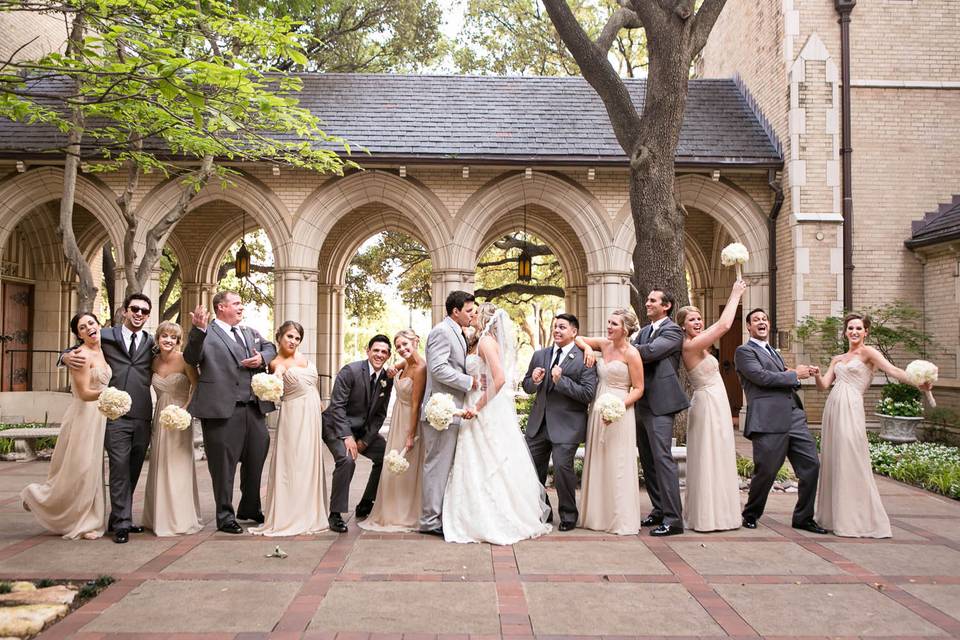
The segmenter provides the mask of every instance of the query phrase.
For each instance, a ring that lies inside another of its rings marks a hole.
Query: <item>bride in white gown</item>
[[[551,526],[545,523],[548,510],[538,478],[520,428],[514,404],[516,347],[513,325],[505,311],[485,302],[479,309],[476,322],[481,332],[476,354],[467,355],[466,368],[469,375],[486,377],[486,390],[470,391],[463,406],[474,408],[475,418],[462,421],[454,461],[444,495],[442,511],[442,525],[446,542],[485,542],[504,545],[549,533]]]

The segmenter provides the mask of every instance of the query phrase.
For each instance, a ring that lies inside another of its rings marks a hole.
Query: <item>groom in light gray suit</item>
[[[421,411],[420,431],[425,449],[425,455],[422,476],[422,510],[419,526],[422,533],[443,536],[441,517],[443,498],[448,476],[453,463],[460,421],[457,417],[445,431],[436,431],[425,419],[425,407],[432,393],[446,393],[453,397],[457,406],[462,407],[467,391],[480,388],[480,381],[466,373],[465,364],[467,348],[462,329],[471,324],[476,313],[473,295],[463,291],[452,291],[445,302],[447,317],[430,331],[426,344],[427,379]],[[463,419],[472,418],[472,411],[466,407]]]
[[[183,353],[184,361],[200,369],[199,383],[187,410],[201,421],[204,445],[215,497],[217,528],[227,533],[239,534],[243,531],[236,519],[251,520],[258,523],[264,523],[260,497],[260,480],[269,445],[269,437],[264,416],[275,409],[273,403],[258,400],[250,387],[253,374],[264,371],[277,352],[275,346],[252,328],[240,325],[243,315],[243,303],[238,294],[231,291],[220,291],[213,297],[212,304],[216,318],[208,324],[208,313],[199,305],[191,315],[193,324]],[[232,502],[235,474],[239,462],[241,466],[241,499],[235,514]]]

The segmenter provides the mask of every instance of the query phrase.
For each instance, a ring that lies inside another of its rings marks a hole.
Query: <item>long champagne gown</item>
[[[395,474],[386,469],[381,475],[373,509],[368,518],[359,523],[360,528],[373,531],[390,532],[412,531],[417,529],[421,508],[421,483],[424,451],[419,436],[414,442],[413,448],[405,456],[411,466],[401,474]],[[413,384],[413,380],[401,375],[394,380],[395,400],[387,438],[386,450],[402,452],[411,420]]]
[[[821,454],[821,466],[815,518],[820,525],[839,536],[853,537],[886,538],[892,535],[889,520],[881,501],[872,470],[866,433],[863,393],[869,388],[873,375],[872,370],[855,356],[850,362],[835,364],[836,381],[825,403],[822,419]]]
[[[582,482],[580,516],[576,526],[621,535],[635,535],[639,532],[642,519],[638,475],[638,452],[636,438],[636,426],[633,407],[629,407],[620,419],[609,424],[603,423],[598,406],[593,405],[589,419]],[[598,377],[597,398],[609,392],[623,400],[631,389],[628,365],[623,361],[606,362],[597,359]]]
[[[84,401],[75,394],[64,416],[46,481],[27,485],[20,494],[25,508],[32,512],[43,527],[68,539],[84,538],[91,539],[101,537],[105,530],[105,511],[103,465],[104,437],[107,417],[98,411],[98,401]],[[108,385],[113,373],[108,365],[90,369],[91,389],[100,390]]]
[[[270,461],[265,505],[265,522],[261,526],[248,529],[252,534],[270,536],[291,536],[328,530],[327,514],[329,502],[324,471],[320,397],[317,389],[318,373],[312,362],[306,367],[288,368],[283,375],[284,388],[277,427],[276,443]]]
[[[199,492],[194,457],[193,432],[192,427],[181,431],[161,428],[159,417],[162,410],[172,404],[186,409],[189,398],[190,379],[183,373],[175,373],[164,377],[153,374],[152,385],[156,393],[156,399],[151,441],[151,450],[143,513],[143,525],[159,536],[172,536],[196,533],[203,527],[200,517]]]
[[[741,523],[739,481],[736,465],[736,454],[731,409],[716,358],[708,354],[701,362],[688,372],[689,380],[694,390],[688,417],[686,480],[686,497],[684,511],[685,527],[698,531],[712,531],[736,529]]]

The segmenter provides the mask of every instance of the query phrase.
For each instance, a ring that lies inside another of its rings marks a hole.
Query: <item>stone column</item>
[[[274,325],[278,328],[283,321],[292,320],[301,324],[304,329],[304,338],[299,351],[309,359],[317,363],[320,341],[323,336],[318,330],[318,271],[314,268],[292,267],[275,270],[275,293],[276,299]]]
[[[332,389],[333,380],[339,368],[342,351],[344,300],[344,285],[321,284],[317,286],[315,331],[317,367],[320,378],[319,382],[321,395],[324,399],[328,398]]]
[[[432,289],[431,293],[432,299],[432,323],[435,324],[441,321],[446,315],[445,304],[446,298],[452,291],[459,290],[473,292],[475,288],[475,271],[463,269],[435,269],[432,273]]]
[[[586,335],[602,335],[606,327],[606,319],[610,312],[617,308],[629,308],[630,302],[630,273],[625,271],[609,271],[588,273],[587,298],[587,309],[586,318],[580,317],[580,332]]]
[[[565,312],[570,313],[578,317],[581,322],[585,324],[587,312],[587,303],[588,287],[585,285],[567,286],[565,289]]]

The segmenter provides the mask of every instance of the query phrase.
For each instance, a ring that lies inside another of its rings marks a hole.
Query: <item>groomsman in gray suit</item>
[[[689,406],[689,401],[680,384],[677,374],[682,354],[683,332],[670,318],[675,306],[675,299],[671,293],[660,289],[652,289],[645,302],[647,317],[651,322],[641,330],[634,343],[643,360],[645,392],[635,405],[637,440],[643,474],[653,510],[642,522],[643,526],[653,527],[650,536],[665,536],[683,533],[683,526],[678,467],[672,456],[671,443],[675,415]]]
[[[255,374],[264,371],[276,354],[276,347],[252,328],[240,325],[244,308],[240,295],[231,291],[219,291],[212,300],[215,317],[210,323],[206,310],[200,305],[190,314],[193,323],[183,354],[186,363],[200,368],[199,382],[188,409],[191,414],[201,420],[204,444],[216,505],[216,518],[218,530],[238,535],[244,531],[236,519],[264,523],[260,495],[260,481],[269,446],[269,438],[264,415],[274,410],[274,403],[261,401],[252,393],[251,380]],[[241,500],[235,513],[233,506],[233,489],[238,462],[241,467]]]
[[[336,376],[329,405],[322,415],[323,438],[335,461],[335,468],[333,473],[328,522],[331,530],[340,533],[347,532],[341,513],[348,511],[349,490],[358,454],[364,455],[374,463],[363,495],[355,510],[357,520],[367,517],[372,510],[382,469],[386,440],[378,434],[384,422],[394,383],[383,368],[392,351],[388,336],[378,334],[369,341],[366,352],[368,358],[345,365]]]
[[[117,419],[107,421],[104,445],[109,459],[109,479],[111,510],[108,522],[108,530],[112,531],[114,543],[128,543],[130,533],[142,533],[143,527],[133,524],[133,496],[142,468],[150,441],[153,412],[153,402],[150,390],[154,340],[143,328],[152,310],[151,298],[141,293],[133,293],[123,301],[123,321],[121,325],[103,329],[101,333],[101,343],[104,356],[112,372],[110,386],[128,392],[132,401],[130,412]],[[62,355],[62,363],[71,368],[82,366],[85,358],[73,350]]]
[[[776,476],[785,458],[789,458],[798,478],[798,498],[792,518],[792,527],[820,534],[828,533],[813,518],[820,463],[815,442],[810,433],[802,403],[796,391],[800,386],[800,380],[814,375],[819,368],[801,364],[794,369],[787,369],[779,354],[769,344],[769,321],[764,309],[754,309],[745,317],[750,339],[735,351],[735,366],[747,399],[746,419],[743,433],[752,443],[755,468],[746,505],[742,513],[744,528],[755,529]]]
[[[438,431],[429,425],[424,416],[426,404],[432,393],[445,393],[452,396],[457,406],[462,408],[467,391],[480,388],[480,380],[467,374],[465,368],[467,346],[462,330],[471,324],[476,314],[474,295],[463,291],[452,291],[444,302],[447,317],[431,330],[427,338],[425,354],[427,366],[427,378],[421,411],[420,431],[425,449],[424,465],[422,475],[422,511],[419,524],[421,533],[443,536],[441,516],[443,498],[448,476],[453,463],[460,423],[460,418],[455,417],[452,424],[446,430]],[[466,408],[463,419],[469,419],[474,416],[470,408]]]
[[[575,527],[578,517],[576,498],[577,479],[573,464],[576,451],[580,443],[585,441],[589,403],[593,401],[597,384],[596,368],[585,366],[583,353],[574,343],[580,326],[575,315],[563,313],[556,316],[553,323],[553,345],[534,353],[522,383],[525,393],[536,395],[527,423],[525,438],[541,483],[545,485],[551,454],[554,461],[554,483],[558,496],[560,521],[559,531],[569,531]],[[552,505],[548,521],[553,522]]]

